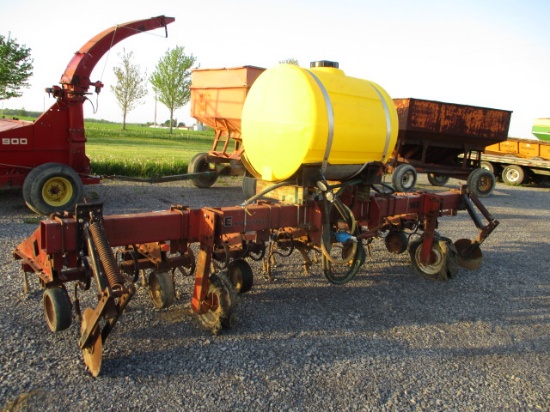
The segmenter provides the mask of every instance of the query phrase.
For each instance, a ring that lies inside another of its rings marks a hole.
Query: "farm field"
[[[86,152],[92,163],[92,173],[102,175],[119,175],[141,177],[147,177],[180,174],[186,172],[189,160],[197,153],[206,152],[211,149],[213,138],[213,131],[195,131],[175,129],[170,136],[168,129],[160,128],[152,128],[140,125],[127,125],[127,130],[122,130],[121,124],[87,122],[85,126],[87,139]]]

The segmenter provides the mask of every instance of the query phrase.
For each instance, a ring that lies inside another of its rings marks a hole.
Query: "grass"
[[[85,120],[85,131],[87,139],[86,148],[86,154],[91,159],[92,174],[99,175],[116,175],[147,178],[152,177],[175,175],[187,172],[188,163],[195,154],[211,151],[214,135],[213,130],[199,131],[193,131],[178,129],[173,129],[173,134],[169,134],[169,129],[161,128],[152,128],[144,125],[134,124],[126,124],[126,130],[122,130],[122,124],[103,121]],[[36,117],[26,116],[17,116],[20,120],[34,121]]]
[[[91,161],[93,174],[104,175],[118,175],[140,177],[165,176],[186,173],[189,161],[197,153],[208,152],[211,148],[213,140],[213,131],[191,131],[174,129],[171,136],[168,129],[151,128],[139,125],[127,125],[127,130],[122,130],[121,124],[86,122],[85,126],[87,139],[86,152]]]

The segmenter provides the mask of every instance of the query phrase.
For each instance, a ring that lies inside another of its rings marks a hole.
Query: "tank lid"
[[[325,60],[321,60],[319,61],[314,61],[310,63],[310,68],[321,67],[339,68],[339,63],[337,62]]]

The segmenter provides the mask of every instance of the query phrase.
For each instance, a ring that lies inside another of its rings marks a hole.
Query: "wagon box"
[[[468,183],[478,196],[487,196],[494,189],[495,178],[486,172],[478,170],[480,166],[479,156],[487,146],[494,145],[507,139],[512,111],[411,98],[393,99],[399,119],[399,129],[397,143],[388,165],[388,170],[393,173],[392,181],[397,189],[401,191],[412,190],[416,181],[416,172],[427,173],[431,184],[443,186],[449,177],[463,179],[468,178]]]
[[[196,69],[192,72],[191,95],[191,116],[216,130],[220,129],[228,133],[241,133],[241,113],[247,93],[255,80],[265,69],[253,66],[243,66],[243,67],[212,69]]]
[[[507,111],[482,107],[408,98],[406,99],[393,99],[398,113],[399,123],[399,138],[408,141],[416,142],[420,140],[425,141],[445,147],[470,147],[476,150],[483,150],[487,146],[507,140],[512,111]]]

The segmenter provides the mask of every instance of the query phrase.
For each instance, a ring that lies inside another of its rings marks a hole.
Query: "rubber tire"
[[[436,186],[445,186],[449,180],[449,176],[445,175],[431,173],[427,173],[427,178],[431,185]]]
[[[229,263],[227,270],[227,275],[229,279],[235,290],[238,294],[242,294],[250,291],[253,286],[253,273],[252,269],[246,260],[238,259]]]
[[[495,188],[496,184],[496,179],[493,173],[483,168],[475,168],[469,175],[467,181],[470,191],[480,198],[489,196]]]
[[[41,170],[36,176],[30,188],[30,202],[36,212],[46,215],[57,212],[68,211],[72,210],[77,203],[81,200],[83,191],[83,184],[77,173],[69,166],[57,163],[50,163],[40,166]],[[52,183],[52,179],[60,179],[64,183],[70,184],[70,197],[66,199],[64,198],[55,203],[51,201],[49,202],[43,197],[43,192],[49,183]]]
[[[157,273],[154,271],[150,273],[148,283],[150,296],[153,303],[156,308],[161,309],[169,307],[173,302],[175,298],[175,289],[171,273],[169,272],[161,272]]]
[[[438,255],[440,259],[437,265],[424,265],[418,261],[421,254],[423,239],[416,240],[410,243],[409,251],[411,259],[411,263],[416,273],[417,273],[428,278],[445,281],[453,277],[458,271],[458,253],[456,248],[450,239],[441,237],[440,239],[434,239],[432,249],[436,255]]]
[[[191,160],[188,166],[188,173],[197,173],[211,171],[209,165],[207,158],[208,154],[206,153],[197,153]],[[191,180],[196,187],[201,188],[208,188],[212,186],[217,180],[218,176],[217,174],[206,176],[201,176],[192,178]]]
[[[516,165],[508,165],[503,169],[501,176],[504,183],[511,186],[519,186],[524,182],[525,178],[525,173],[524,169],[520,166]]]
[[[481,161],[480,163],[480,167],[485,169],[488,170],[494,174],[495,174],[495,168],[492,163],[491,163],[487,161]]]
[[[417,173],[414,167],[408,164],[401,164],[393,171],[392,176],[392,182],[396,191],[401,192],[408,192],[413,190],[417,180]]]
[[[38,166],[33,169],[29,172],[25,178],[22,188],[22,192],[23,198],[28,208],[35,213],[39,214],[39,213],[34,206],[31,201],[31,191],[32,185],[36,179],[38,175],[53,163],[47,163]]]
[[[48,326],[52,332],[58,332],[69,328],[72,322],[72,305],[67,292],[64,288],[58,287],[46,288],[43,295],[43,307],[45,319]]]

